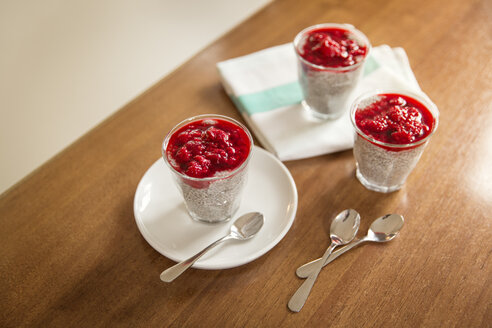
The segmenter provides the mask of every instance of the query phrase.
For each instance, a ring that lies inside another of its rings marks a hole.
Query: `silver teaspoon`
[[[219,239],[211,244],[195,255],[167,269],[160,274],[160,279],[165,282],[170,282],[175,279],[191,266],[203,255],[208,251],[220,243],[230,239],[243,240],[249,239],[256,235],[263,225],[264,221],[264,217],[263,214],[256,212],[252,212],[243,215],[236,220],[230,228],[229,234]]]
[[[311,275],[306,279],[289,301],[288,304],[289,309],[294,312],[299,312],[302,308],[323,266],[323,264],[329,257],[335,247],[349,243],[355,236],[358,230],[360,222],[360,216],[354,209],[348,209],[338,214],[332,222],[330,228],[330,234],[331,244],[325,252],[320,262],[316,263]]]
[[[375,220],[371,225],[366,236],[335,251],[323,265],[323,267],[330,263],[341,255],[355,247],[365,242],[385,242],[390,241],[397,236],[404,223],[404,219],[401,215],[395,214],[387,214]],[[312,273],[316,266],[315,264],[322,260],[319,258],[303,265],[296,270],[297,277],[306,278]]]

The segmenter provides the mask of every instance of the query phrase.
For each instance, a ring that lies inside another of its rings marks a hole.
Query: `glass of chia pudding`
[[[364,63],[371,49],[370,42],[364,34],[349,24],[319,24],[304,29],[294,38],[294,46],[297,56],[299,80],[304,97],[303,107],[315,117],[323,119],[337,119],[348,110],[349,106],[347,102],[351,93],[355,88],[361,76]]]
[[[359,181],[368,189],[385,193],[399,190],[402,186],[420,158],[429,139],[436,129],[438,125],[439,112],[435,104],[426,96],[404,91],[388,91],[386,92],[376,92],[360,96],[353,104],[351,110],[351,120],[356,132],[353,151],[357,166],[356,175]]]
[[[183,197],[187,209],[191,217],[198,221],[213,223],[228,221],[239,208],[242,192],[247,179],[248,164],[252,154],[253,144],[252,136],[246,127],[236,120],[220,115],[211,115],[207,114],[189,118],[175,126],[167,135],[163,143],[162,151],[164,160],[170,168],[175,181]]]

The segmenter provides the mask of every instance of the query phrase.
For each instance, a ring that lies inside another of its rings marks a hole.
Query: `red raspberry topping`
[[[352,33],[347,30],[339,28],[320,28],[310,32],[302,49],[301,56],[307,61],[316,65],[328,67],[342,67],[351,66],[363,60],[367,52],[367,46],[358,44],[356,40],[350,38]]]
[[[433,126],[435,120],[429,110],[422,104],[416,100],[410,97],[396,94],[382,94],[377,101],[363,108],[357,108],[355,115],[355,122],[361,131],[379,141],[392,144],[409,144],[423,139],[428,136]]]
[[[168,158],[172,159],[171,163],[176,170],[191,177],[199,178],[212,177],[218,172],[232,170],[238,167],[245,161],[249,154],[251,145],[249,137],[244,130],[235,124],[221,119],[205,119],[193,122],[182,127],[171,136],[166,151]]]

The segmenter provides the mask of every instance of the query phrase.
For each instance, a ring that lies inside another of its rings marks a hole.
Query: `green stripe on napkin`
[[[302,102],[303,97],[301,87],[297,81],[266,90],[250,94],[242,95],[237,98],[246,112],[251,115],[257,113],[266,112],[278,108]]]
[[[366,60],[364,67],[363,76],[366,76],[370,74],[376,70],[380,67],[380,64],[371,56],[369,56]]]

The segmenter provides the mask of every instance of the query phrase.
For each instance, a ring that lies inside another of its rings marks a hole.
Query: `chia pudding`
[[[304,97],[303,105],[313,116],[323,119],[335,119],[341,116],[349,107],[348,98],[357,85],[362,73],[365,60],[371,48],[369,41],[364,34],[348,24],[320,24],[305,29],[298,34],[293,42],[297,56],[299,80]]]
[[[230,219],[239,208],[242,192],[247,179],[247,173],[248,163],[252,153],[253,141],[250,133],[242,124],[230,118],[219,115],[200,115],[183,121],[173,128],[166,137],[163,144],[163,156],[165,161],[171,169],[173,177],[184,199],[186,207],[191,217],[196,220],[213,223],[226,221]]]
[[[437,108],[427,97],[407,92],[389,92],[387,93],[375,93],[359,97],[352,106],[351,119],[356,131],[353,151],[357,166],[356,175],[360,182],[368,189],[380,192],[390,192],[400,189],[419,160],[430,137],[437,128],[439,112]]]

